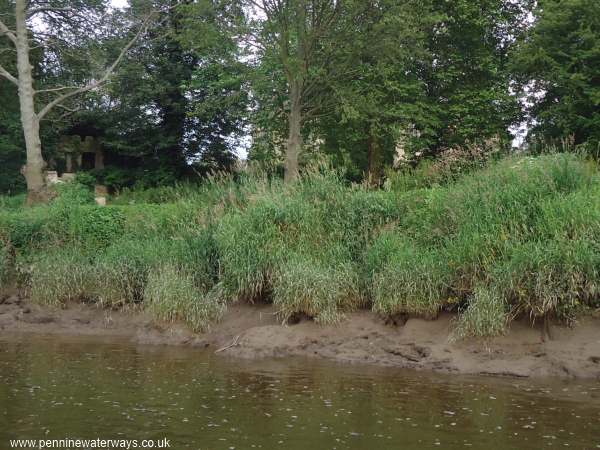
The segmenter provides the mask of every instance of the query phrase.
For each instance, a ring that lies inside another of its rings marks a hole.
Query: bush
[[[62,208],[69,208],[80,205],[93,204],[94,202],[94,193],[90,187],[76,182],[68,182],[54,185],[58,195],[52,201],[52,206]]]
[[[0,239],[17,249],[26,251],[38,247],[45,242],[46,235],[45,231],[49,220],[48,208],[29,208],[19,212],[3,212],[0,216]]]
[[[97,183],[97,179],[92,170],[88,172],[78,172],[75,177],[75,183],[84,186],[90,190],[94,189]]]
[[[110,207],[86,206],[82,206],[70,211],[66,219],[68,223],[66,226],[69,238],[80,245],[95,247],[105,247],[120,237],[124,231],[125,216],[121,211]]]

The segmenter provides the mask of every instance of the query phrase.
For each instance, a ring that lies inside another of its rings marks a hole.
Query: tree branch
[[[32,17],[36,14],[44,12],[68,12],[73,11],[73,7],[53,7],[47,6],[45,7],[39,7],[29,10],[28,10],[27,14],[28,18]]]
[[[48,89],[36,90],[35,93],[36,94],[44,93],[61,91],[70,89],[73,90],[80,89],[80,86],[59,86],[61,87],[50,88]]]
[[[6,35],[16,46],[16,40],[17,42],[16,36],[13,31],[11,31],[0,19],[0,35]]]
[[[17,86],[18,86],[18,81],[16,77],[15,77],[11,74],[3,67],[0,64],[0,75],[2,76]]]
[[[144,21],[142,25],[136,34],[121,51],[119,55],[114,62],[110,65],[101,78],[86,85],[78,88],[71,92],[65,93],[49,103],[39,112],[38,116],[40,120],[46,115],[55,107],[64,101],[74,96],[97,88],[109,80],[117,66],[118,66],[127,53],[143,33],[147,30],[152,13]]]

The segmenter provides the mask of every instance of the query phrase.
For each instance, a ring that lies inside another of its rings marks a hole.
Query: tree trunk
[[[27,200],[28,204],[41,202],[47,200],[47,193],[44,172],[46,164],[42,156],[40,134],[40,122],[35,110],[32,71],[29,56],[28,32],[26,22],[26,0],[16,0],[16,38],[18,85],[21,117],[26,147],[27,162],[22,171],[27,183],[28,195]]]
[[[369,126],[368,133],[368,156],[367,179],[368,184],[373,187],[379,186],[381,179],[381,150],[375,133],[371,125]]]
[[[286,148],[284,182],[289,183],[294,181],[298,178],[299,172],[299,156],[303,145],[301,132],[302,116],[301,86],[299,82],[295,81],[290,84],[290,99],[291,103],[288,118],[288,136]]]

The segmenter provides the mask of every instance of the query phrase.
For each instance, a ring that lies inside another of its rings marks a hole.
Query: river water
[[[519,450],[553,448],[600,449],[600,383],[551,380],[518,380],[429,374],[409,371],[337,364],[315,360],[248,361],[217,356],[209,352],[183,348],[136,346],[110,340],[46,337],[0,338],[0,449],[9,449],[10,439],[122,439],[155,440],[155,446],[167,437],[171,449],[274,449],[297,450],[344,449],[458,449]]]

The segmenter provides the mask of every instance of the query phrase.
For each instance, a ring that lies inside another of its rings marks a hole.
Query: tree
[[[540,0],[535,13],[535,23],[521,40],[513,64],[521,94],[528,100],[528,111],[531,121],[530,140],[555,141],[572,136],[576,145],[587,144],[596,152],[600,145],[600,3],[595,0]]]
[[[235,151],[244,127],[247,108],[246,66],[239,59],[240,48],[234,39],[228,24],[237,20],[240,11],[232,1],[204,0],[179,4],[172,0],[152,0],[152,8],[162,26],[149,29],[131,51],[131,57],[123,61],[118,71],[102,91],[88,97],[81,112],[72,118],[78,129],[87,127],[100,136],[105,149],[130,167],[127,171],[109,165],[102,171],[93,173],[106,184],[116,188],[135,184],[144,186],[170,183],[178,179],[233,169],[236,158]],[[106,47],[118,47],[118,43],[106,42]],[[132,1],[132,8],[137,9],[139,4]]]
[[[426,43],[430,56],[428,63],[423,69],[422,79],[426,86],[427,98],[423,107],[429,109],[428,119],[422,123],[417,122],[416,127],[420,136],[415,149],[428,154],[436,154],[440,149],[488,138],[497,135],[508,137],[508,128],[519,118],[520,110],[516,96],[511,93],[510,87],[511,77],[509,58],[517,37],[523,33],[527,25],[527,15],[530,11],[531,0],[428,0],[424,5],[424,10],[428,9],[438,17],[428,34]]]
[[[22,150],[23,140],[22,129],[20,125],[17,88],[10,82],[4,78],[0,78],[0,104],[3,106],[0,109],[0,193],[13,193],[22,189],[22,183],[19,182],[21,178],[18,171],[24,162],[24,153]],[[13,72],[12,62],[12,54],[13,49],[5,43],[0,41],[0,64]]]
[[[315,80],[323,87],[318,92],[330,113],[309,124],[325,137],[325,150],[336,156],[341,163],[352,168],[352,178],[359,179],[364,173],[373,184],[377,186],[384,165],[390,163],[397,150],[401,149],[410,155],[434,156],[443,148],[484,140],[497,135],[508,137],[508,127],[519,118],[519,104],[510,89],[511,77],[508,60],[516,38],[525,27],[528,1],[496,0],[428,0],[422,1],[400,0],[350,0],[345,2],[335,29],[334,51],[329,53],[326,68]]]
[[[83,85],[70,85],[39,88],[35,86],[31,61],[32,41],[35,45],[50,46],[62,42],[69,45],[68,40],[61,38],[60,34],[70,37],[86,29],[88,39],[92,30],[104,30],[99,22],[102,17],[100,13],[106,11],[105,1],[32,0],[17,0],[8,3],[12,14],[0,20],[0,35],[9,41],[16,49],[16,74],[11,73],[6,67],[0,65],[0,75],[18,87],[21,123],[23,129],[26,151],[26,163],[22,170],[27,183],[28,203],[44,201],[47,197],[47,193],[44,172],[46,165],[42,152],[42,145],[40,135],[40,121],[55,109],[62,106],[70,98],[95,89],[104,84],[111,76],[123,58],[150,23],[148,17],[131,40],[127,42],[112,63],[105,68],[98,77],[91,75]],[[42,93],[56,95],[42,105],[36,104],[36,96]],[[35,20],[41,23],[36,29],[32,24]],[[61,51],[56,49],[55,55]]]
[[[88,129],[101,136],[103,147],[125,162],[135,162],[136,170],[132,166],[128,173],[132,176],[126,177],[120,176],[118,182],[108,182],[113,188],[135,183],[146,184],[172,182],[183,175],[187,169],[186,151],[189,128],[188,123],[189,103],[184,86],[190,81],[193,68],[196,63],[195,57],[183,49],[177,38],[181,17],[178,11],[178,2],[171,0],[131,1],[131,14],[141,17],[150,6],[160,27],[151,27],[139,36],[138,43],[129,51],[130,57],[122,61],[118,70],[105,87],[94,95],[88,95],[80,112],[72,117],[76,129]],[[102,44],[108,51],[112,48],[120,49],[122,38],[117,35]],[[95,175],[104,180],[106,174],[110,180],[114,167],[109,167]],[[139,176],[141,171],[148,176]]]
[[[321,134],[326,135],[326,150],[348,155],[354,166],[362,171],[372,185],[378,185],[384,164],[391,161],[395,150],[403,132],[416,123],[422,123],[425,115],[422,109],[425,87],[420,75],[428,56],[425,46],[426,31],[432,26],[433,18],[421,1],[403,0],[361,0],[346,5],[352,11],[344,17],[351,23],[343,27],[349,37],[337,46],[331,65],[336,66],[336,77],[330,77],[328,93],[334,96],[334,113],[327,116],[320,121]]]
[[[251,11],[251,18],[248,29],[248,40],[255,49],[257,57],[266,62],[277,61],[281,68],[285,79],[286,99],[284,107],[287,126],[287,138],[285,148],[285,171],[284,178],[287,183],[293,181],[299,176],[299,158],[303,144],[302,129],[304,124],[320,111],[324,107],[320,102],[324,97],[318,92],[323,83],[322,77],[327,74],[328,57],[334,48],[333,40],[339,36],[337,26],[342,14],[342,0],[244,0]],[[273,88],[275,92],[279,80],[275,79]]]

